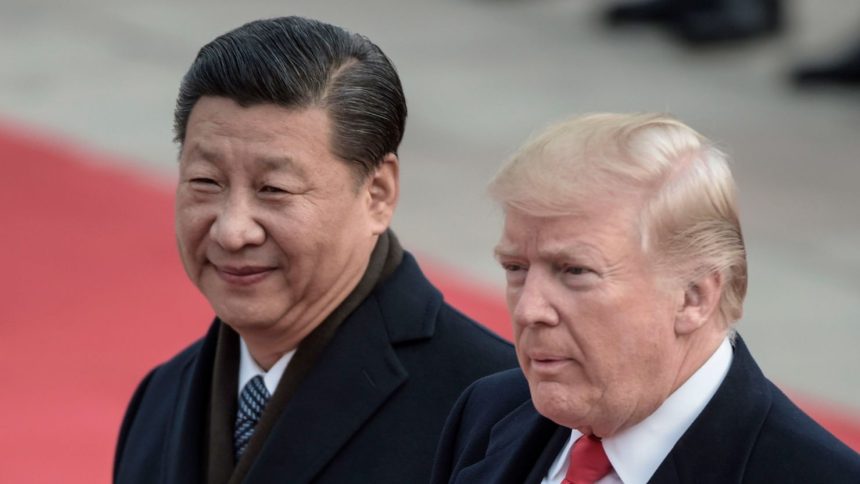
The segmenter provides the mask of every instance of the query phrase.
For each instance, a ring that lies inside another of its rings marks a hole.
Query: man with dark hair
[[[288,17],[253,22],[221,36],[202,48],[182,82],[175,115],[176,140],[180,143],[180,177],[176,197],[176,230],[180,255],[187,273],[218,315],[206,336],[148,374],[135,392],[121,428],[114,469],[115,481],[124,483],[177,482],[280,482],[395,483],[427,481],[444,419],[458,394],[476,378],[516,365],[511,346],[447,305],[388,228],[399,196],[397,149],[403,135],[407,107],[398,77],[388,58],[368,39],[311,19]]]

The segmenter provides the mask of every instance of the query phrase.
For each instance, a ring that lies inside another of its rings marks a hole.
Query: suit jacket
[[[369,296],[345,319],[283,409],[248,472],[244,483],[288,482],[293,483],[389,483],[426,482],[431,470],[433,455],[446,417],[457,396],[473,381],[485,375],[517,365],[511,345],[447,305],[440,294],[423,275],[411,255],[406,254],[394,273],[376,286]],[[214,325],[205,337],[150,373],[136,390],[121,428],[114,469],[115,481],[123,483],[193,483],[204,481],[207,440],[207,416],[218,328]]]
[[[690,427],[682,436],[648,482],[655,483],[837,483],[860,482],[860,456],[835,438],[800,410],[761,373],[742,340],[737,338],[729,372],[714,396]],[[570,431],[539,415],[532,403],[524,375],[518,368],[487,377],[470,386],[454,407],[445,428],[434,467],[431,483],[539,483],[569,436]]]

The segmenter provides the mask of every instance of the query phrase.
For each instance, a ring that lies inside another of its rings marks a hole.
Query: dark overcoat
[[[447,415],[462,390],[478,378],[517,365],[511,345],[446,304],[438,290],[424,277],[413,257],[406,252],[400,265],[345,319],[284,408],[247,473],[245,483],[418,483],[428,481],[435,450]],[[216,322],[205,337],[151,372],[136,390],[122,424],[115,462],[115,481],[122,483],[194,483],[206,480],[207,415],[218,331]]]
[[[806,415],[763,375],[739,336],[735,343],[729,372],[713,397],[661,464],[649,482],[663,484],[689,483],[702,484],[763,483],[860,483],[860,456],[841,442]],[[472,385],[458,401],[447,422],[435,463],[432,483],[539,484],[570,435],[570,430],[558,425],[538,414],[531,400],[526,379],[518,368],[485,378]]]

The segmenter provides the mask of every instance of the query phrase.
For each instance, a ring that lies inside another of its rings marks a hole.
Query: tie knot
[[[593,435],[581,436],[574,444],[571,449],[569,467],[562,484],[593,484],[608,474],[612,468],[611,464],[604,450],[601,440]]]
[[[254,432],[256,426],[262,414],[270,395],[266,387],[262,375],[257,375],[245,384],[240,394],[236,421],[234,431],[234,448],[237,460],[243,453]]]

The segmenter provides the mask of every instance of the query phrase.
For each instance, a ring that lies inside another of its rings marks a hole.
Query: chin
[[[274,325],[278,319],[275,315],[276,311],[256,309],[247,304],[235,306],[237,305],[212,304],[213,308],[220,319],[236,330],[257,328],[260,329]]]
[[[578,394],[562,384],[555,382],[538,382],[533,387],[530,383],[530,388],[533,402],[538,413],[558,424],[570,428],[581,428],[586,424],[585,419],[590,407],[583,399],[583,395]]]

